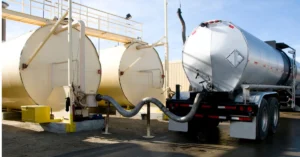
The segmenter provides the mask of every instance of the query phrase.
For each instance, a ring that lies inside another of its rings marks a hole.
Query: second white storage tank
[[[100,86],[98,92],[104,95],[108,95],[112,97],[120,104],[124,106],[134,106],[145,97],[154,97],[162,101],[164,100],[164,96],[162,88],[164,81],[163,67],[157,51],[153,48],[135,49],[140,44],[136,43],[132,43],[124,45],[106,49],[100,51],[100,59],[102,71],[102,76]]]

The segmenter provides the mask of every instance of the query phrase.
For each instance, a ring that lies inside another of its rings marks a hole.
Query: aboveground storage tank
[[[158,99],[163,102],[164,98],[163,90],[162,90],[164,79],[163,69],[161,61],[158,54],[154,48],[149,48],[137,49],[138,43],[133,43],[124,45],[106,49],[100,51],[100,60],[102,67],[102,78],[101,83],[99,89],[99,93],[104,95],[108,95],[114,98],[117,102],[123,106],[129,106],[133,107],[135,105],[145,97],[154,97]]]
[[[2,80],[3,103],[2,104],[4,108],[20,109],[21,106],[26,105],[50,105],[53,111],[58,111],[65,110],[65,98],[69,95],[66,95],[66,86],[68,86],[67,62],[69,49],[68,46],[67,30],[56,35],[52,35],[26,69],[22,69],[22,64],[27,62],[42,41],[49,32],[53,25],[48,25],[32,31],[12,40],[6,42],[2,44],[2,53],[4,57],[3,61]],[[96,94],[98,88],[100,83],[100,73],[99,75],[100,65],[99,58],[96,49],[88,37],[85,37],[85,94]],[[74,84],[78,83],[79,77],[78,70],[79,72],[79,31],[73,28],[73,80]]]

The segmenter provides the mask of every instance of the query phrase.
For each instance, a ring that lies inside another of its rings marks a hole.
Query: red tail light
[[[235,27],[233,25],[229,25],[229,27],[233,29]]]
[[[240,111],[244,111],[244,107],[242,106],[240,106]]]
[[[253,111],[251,106],[248,106],[247,109],[248,112],[252,112]]]

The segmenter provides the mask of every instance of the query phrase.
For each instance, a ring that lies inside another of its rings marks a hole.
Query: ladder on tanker
[[[72,2],[72,17],[75,19],[84,21],[86,26],[86,35],[93,37],[114,41],[124,43],[128,43],[134,41],[146,44],[146,43],[142,41],[143,30],[143,26],[141,23],[131,20],[127,18],[112,14],[93,8],[74,2]],[[68,9],[68,4],[67,0],[4,0],[9,4],[9,8],[2,8],[2,18],[21,22],[34,25],[40,26],[44,26],[48,24],[54,24],[56,20],[63,16],[63,15]]]

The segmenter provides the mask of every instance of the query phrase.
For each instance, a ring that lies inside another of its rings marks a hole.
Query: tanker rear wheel
[[[269,115],[270,113],[267,100],[264,98],[263,98],[260,105],[257,115],[256,124],[256,140],[263,140],[268,136],[269,128]]]
[[[280,114],[279,109],[279,104],[277,98],[273,97],[269,98],[268,100],[270,112],[270,117],[269,115],[270,122],[269,133],[274,134],[275,134],[279,123]]]

